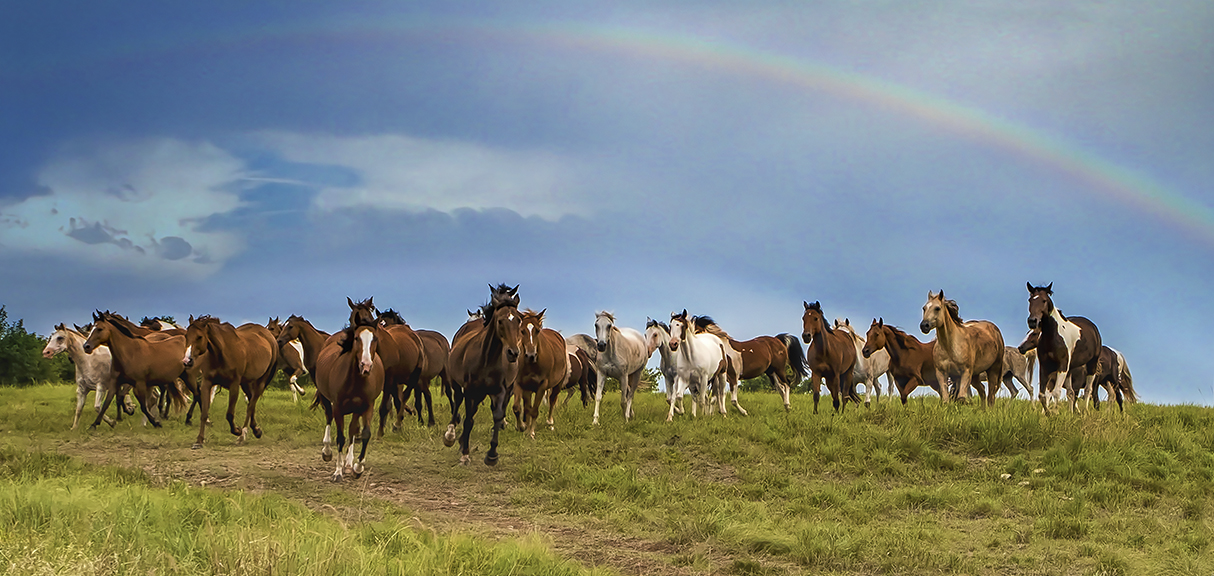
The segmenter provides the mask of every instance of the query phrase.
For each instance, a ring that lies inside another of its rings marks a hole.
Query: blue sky
[[[547,308],[548,324],[567,333],[592,331],[595,310],[608,309],[633,328],[681,309],[714,316],[737,337],[800,331],[801,300],[820,300],[826,313],[866,326],[873,317],[914,329],[928,290],[944,289],[967,317],[994,320],[1010,344],[1024,336],[1027,282],[1053,285],[1062,312],[1092,318],[1108,343],[1126,353],[1142,395],[1153,402],[1214,404],[1208,287],[1214,263],[1214,130],[1214,46],[1208,42],[1214,11],[1209,2],[991,2],[637,3],[282,3],[36,2],[0,7],[0,301],[39,334],[59,322],[83,322],[99,307],[133,316],[211,314],[235,322],[299,313],[332,331],[347,317],[346,296],[398,309],[414,325],[451,333],[497,282],[520,284],[523,307]],[[1011,130],[1076,153],[1135,180],[1124,187],[1078,177],[1059,154],[1026,154],[1005,142]],[[866,87],[887,100],[759,71],[762,61]],[[996,127],[993,139],[954,126],[963,110]],[[937,115],[911,113],[898,103],[931,102]]]

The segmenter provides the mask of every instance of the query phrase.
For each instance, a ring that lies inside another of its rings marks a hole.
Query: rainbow
[[[570,23],[539,24],[510,22],[469,22],[397,17],[300,24],[237,31],[221,37],[181,36],[158,44],[123,47],[103,59],[141,58],[150,53],[246,46],[264,42],[312,40],[436,39],[463,42],[533,43],[567,49],[624,54],[642,58],[678,62],[823,93],[916,119],[927,125],[1031,161],[1080,182],[1085,189],[1161,219],[1205,243],[1214,245],[1214,210],[1168,188],[1143,173],[1121,166],[1064,140],[983,111],[876,78],[730,42],[709,41],[693,36],[628,28]],[[36,63],[39,69],[55,68],[53,63]]]

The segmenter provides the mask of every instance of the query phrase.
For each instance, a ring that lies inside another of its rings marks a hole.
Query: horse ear
[[[844,325],[850,327],[850,319],[845,317],[844,321]]]
[[[96,322],[100,321],[100,313],[99,311],[95,311],[93,315],[93,321]]]
[[[686,317],[688,314],[688,312],[685,308],[680,315]]]
[[[1052,281],[1046,288],[1047,294],[1053,295],[1052,294]]]
[[[83,328],[81,326],[74,324],[73,325],[77,332],[81,332],[81,333],[85,332]]]
[[[63,330],[66,328],[62,322],[54,327],[55,330]]]
[[[539,312],[538,317],[542,323],[542,321],[546,312],[546,307]]]
[[[1031,283],[1032,282],[1026,282],[1026,286],[1028,291],[1031,293],[1032,293],[1034,288]]]
[[[878,320],[878,326],[884,326],[883,321],[883,317],[880,317]]]
[[[516,295],[520,285],[516,285],[516,286],[510,289],[509,292],[512,295]]]
[[[351,309],[355,309],[355,305],[351,298],[348,295],[347,298],[348,305]]]
[[[805,301],[803,301],[803,303],[805,310],[809,310],[810,309],[810,305]]]

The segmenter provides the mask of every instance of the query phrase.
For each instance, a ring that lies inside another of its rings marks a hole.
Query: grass
[[[501,465],[456,467],[457,452],[441,446],[441,427],[425,429],[406,419],[404,430],[372,442],[365,479],[336,487],[326,482],[330,468],[317,457],[322,417],[277,389],[269,392],[258,410],[266,436],[236,447],[217,413],[204,451],[187,450],[198,428],[183,426],[179,417],[155,431],[126,420],[114,429],[67,432],[74,396],[68,385],[0,390],[0,455],[4,462],[0,488],[0,567],[41,566],[35,573],[338,573],[580,573],[595,566],[626,573],[837,574],[1214,574],[1214,410],[1190,406],[1135,405],[1123,416],[1112,411],[1042,418],[1033,404],[1001,398],[991,411],[915,398],[908,407],[885,403],[839,415],[810,415],[808,397],[796,397],[788,414],[773,393],[743,394],[750,417],[664,420],[665,404],[661,396],[639,395],[636,421],[624,424],[614,395],[604,402],[603,426],[591,427],[589,410],[571,406],[558,414],[556,431],[541,429],[533,443],[510,428],[502,433]],[[488,439],[487,409],[480,412],[472,443],[483,453]],[[448,409],[443,399],[435,417],[443,423]]]

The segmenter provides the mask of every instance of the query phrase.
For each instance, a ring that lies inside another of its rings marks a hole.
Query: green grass
[[[441,429],[424,429],[407,419],[403,430],[371,443],[368,478],[417,492],[462,500],[482,515],[470,521],[380,498],[351,483],[332,488],[316,453],[323,426],[320,416],[278,389],[268,393],[259,411],[266,436],[236,447],[217,412],[202,455],[187,450],[197,431],[176,419],[157,431],[126,421],[114,429],[68,432],[73,395],[67,385],[0,390],[0,442],[4,464],[0,488],[0,566],[47,566],[46,573],[335,573],[575,573],[585,568],[571,560],[613,545],[590,562],[632,573],[630,559],[645,563],[643,572],[765,574],[1212,574],[1214,564],[1214,410],[1190,406],[1134,405],[1124,416],[1111,411],[1044,418],[1032,403],[1002,399],[990,411],[915,398],[908,407],[885,403],[839,415],[810,415],[808,397],[796,396],[789,414],[769,392],[742,395],[751,417],[664,420],[666,405],[660,396],[639,395],[636,421],[622,423],[616,394],[604,400],[602,426],[590,426],[590,412],[572,404],[558,414],[556,431],[541,428],[534,443],[510,428],[502,433],[501,464],[495,469],[480,464],[489,434],[488,410],[482,408],[473,437],[475,465],[456,468],[457,451],[441,446]],[[152,477],[139,470],[89,466],[59,453],[82,455],[96,447],[119,451],[122,462],[168,472]],[[191,474],[205,467],[213,477],[222,466],[248,490],[198,488]],[[537,535],[500,538],[483,527],[498,518],[534,523]],[[308,461],[304,471],[263,470],[253,462]],[[414,513],[440,528],[416,529]],[[443,399],[435,413],[441,425],[449,412]],[[145,527],[124,533],[135,518]]]

